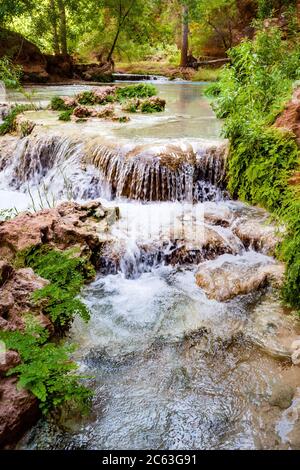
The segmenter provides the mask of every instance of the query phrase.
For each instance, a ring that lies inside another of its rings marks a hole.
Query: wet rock
[[[265,223],[265,221],[261,221],[254,218],[253,219],[244,221],[238,222],[233,231],[241,240],[244,244],[246,248],[252,248],[252,249],[266,253],[270,255],[274,254],[276,247],[280,241],[281,237],[275,226]]]
[[[2,329],[8,329],[12,330],[18,328],[23,328],[24,324],[22,319],[23,315],[29,312],[36,315],[40,318],[43,305],[40,303],[35,303],[32,299],[32,293],[36,290],[41,288],[48,284],[48,282],[35,274],[32,269],[28,268],[24,269],[15,270],[8,280],[0,289],[0,315],[6,322]],[[52,326],[50,321],[47,320],[47,327],[51,330]],[[45,324],[44,319],[43,322]]]
[[[104,106],[101,110],[96,111],[96,117],[99,118],[110,118],[115,116],[115,111],[113,106],[111,105],[106,105],[108,106]]]
[[[293,398],[295,393],[295,389],[291,386],[283,383],[280,383],[273,386],[272,394],[269,400],[270,405],[275,406],[276,406],[282,409],[286,409],[290,407],[293,401]]]
[[[91,117],[94,111],[94,110],[86,106],[80,105],[79,105],[74,109],[73,114],[74,116],[78,118],[84,118]]]
[[[1,360],[0,361],[0,377],[5,375],[8,370],[19,365],[21,361],[20,358],[19,354],[15,351],[7,351],[4,356],[3,359],[0,355]]]
[[[200,265],[196,277],[196,281],[199,287],[203,288],[209,299],[213,299],[219,301],[225,301],[240,295],[245,295],[269,284],[280,285],[282,277],[283,269],[282,265],[272,265],[262,266],[257,264],[251,265],[241,263],[237,264],[234,259],[231,261],[225,261],[221,264],[211,264],[207,262]]]
[[[115,95],[117,88],[116,86],[104,86],[102,87],[96,87],[92,89],[93,94],[95,98],[95,102],[98,104],[102,104],[107,102],[107,99],[109,95],[111,97]]]
[[[0,449],[16,442],[21,435],[31,426],[36,423],[40,415],[37,398],[25,389],[16,387],[18,379],[14,377],[9,378],[1,378],[0,387]]]
[[[78,104],[76,98],[75,98],[71,96],[62,96],[61,98],[63,101],[65,106],[69,108],[70,109],[74,108],[79,105]]]
[[[292,312],[282,304],[279,293],[276,291],[271,292],[267,291],[249,312],[249,317],[245,331],[245,337],[269,355],[281,359],[286,359],[291,360],[291,355],[293,351],[291,345],[297,338],[300,331],[300,321],[297,315]]]
[[[28,118],[25,114],[21,114],[17,116],[16,121],[16,125],[15,123],[17,133],[21,135],[21,137],[25,137],[31,134],[33,131],[36,125],[36,123]]]
[[[101,249],[101,245],[97,232],[99,228],[96,220],[93,216],[89,216],[91,208],[68,202],[60,205],[56,208],[43,210],[35,214],[28,213],[24,213],[9,221],[0,224],[0,258],[10,260],[19,252],[34,246],[38,246],[42,244],[49,244],[60,249],[64,249],[78,244],[87,254]],[[101,203],[95,203],[94,211],[95,209],[103,210]]]

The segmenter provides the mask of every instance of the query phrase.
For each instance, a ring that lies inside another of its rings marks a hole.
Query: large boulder
[[[80,205],[75,203],[67,202],[61,204],[56,208],[50,209],[46,209],[34,214],[30,213],[22,213],[15,218],[9,221],[0,223],[0,258],[4,260],[12,260],[18,252],[36,246],[43,244],[47,244],[63,250],[75,245],[80,247],[81,252],[89,256],[95,255],[101,248],[101,242],[97,232],[99,222],[105,218],[107,210],[103,209],[99,201],[84,205]]]
[[[1,378],[0,385],[0,448],[3,448],[16,442],[28,428],[36,422],[40,414],[38,404],[38,400],[28,391],[22,388],[17,387],[18,378],[14,377],[9,378]]]
[[[220,302],[229,300],[237,296],[248,294],[259,289],[269,284],[275,285],[277,287],[282,284],[284,275],[284,266],[280,264],[261,265],[259,262],[251,264],[236,262],[233,256],[232,258],[221,263],[219,258],[218,263],[210,262],[205,262],[200,265],[196,274],[196,281],[199,287],[203,289],[209,299],[220,301]]]

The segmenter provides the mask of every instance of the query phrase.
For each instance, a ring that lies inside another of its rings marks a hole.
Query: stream
[[[300,449],[300,368],[291,364],[288,348],[292,340],[300,334],[300,321],[281,305],[278,291],[269,285],[221,300],[196,284],[194,275],[201,269],[209,273],[224,273],[224,285],[232,280],[237,273],[251,279],[262,269],[277,266],[277,261],[267,253],[272,226],[265,211],[231,200],[226,189],[226,173],[227,143],[220,137],[221,125],[203,94],[203,83],[156,83],[159,93],[167,102],[166,113],[145,116],[134,115],[128,124],[92,121],[80,124],[58,122],[50,111],[33,111],[30,118],[43,126],[32,135],[18,139],[7,137],[0,147],[0,209],[14,207],[19,210],[68,199],[81,201],[100,199],[104,206],[119,206],[120,218],[112,227],[107,251],[104,255],[96,280],[80,294],[92,313],[88,325],[76,318],[67,340],[78,346],[75,358],[94,393],[92,412],[88,418],[66,419],[58,423],[42,419],[18,444],[19,449]],[[90,86],[35,86],[34,100],[45,105],[54,94],[71,95]],[[241,227],[259,227],[268,242],[258,244],[241,236]],[[271,398],[288,389],[294,391],[288,408],[275,405]],[[22,100],[19,95],[11,95],[10,100]]]

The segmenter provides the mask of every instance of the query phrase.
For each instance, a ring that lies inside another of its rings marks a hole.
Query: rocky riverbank
[[[45,245],[60,250],[66,250],[70,248],[77,248],[78,256],[84,257],[96,266],[102,249],[109,235],[110,227],[118,217],[118,212],[115,208],[105,209],[98,201],[82,205],[71,203],[64,203],[53,209],[43,210],[37,213],[24,213],[11,220],[0,223],[0,330],[5,331],[24,330],[24,316],[29,313],[35,316],[43,327],[47,328],[51,336],[55,335],[55,327],[45,312],[45,302],[35,302],[32,297],[33,292],[47,285],[48,281],[40,277],[30,268],[18,268],[17,258],[28,249]],[[1,356],[0,369],[0,447],[12,445],[30,426],[34,424],[40,415],[37,398],[31,393],[25,389],[17,387],[18,380],[16,376],[6,377],[8,371],[20,363],[20,358],[17,352],[8,350]]]

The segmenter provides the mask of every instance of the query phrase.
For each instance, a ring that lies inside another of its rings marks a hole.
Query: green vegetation
[[[200,68],[199,70],[195,72],[192,76],[192,81],[200,81],[208,82],[212,81],[213,82],[217,80],[220,76],[221,70],[220,68]]]
[[[59,115],[59,120],[67,122],[67,121],[71,121],[71,117],[73,113],[73,109],[67,109],[69,110],[62,111]]]
[[[77,100],[79,104],[84,105],[94,105],[95,103],[95,96],[93,92],[91,91],[84,91],[77,96]]]
[[[116,93],[119,101],[123,101],[127,99],[138,98],[145,98],[154,96],[157,94],[157,90],[155,86],[151,84],[141,83],[137,85],[131,85],[124,87],[122,87],[118,88]]]
[[[287,236],[277,254],[288,264],[285,284],[283,291],[283,299],[291,306],[300,310],[300,210],[300,202],[299,193],[287,183],[300,162],[300,153],[293,134],[271,127],[277,115],[282,111],[287,100],[291,97],[294,81],[300,78],[300,70],[299,66],[300,50],[297,42],[282,40],[280,30],[275,28],[268,31],[259,32],[254,41],[246,41],[229,52],[233,65],[225,67],[218,82],[208,88],[207,93],[215,97],[214,107],[218,116],[224,119],[224,136],[230,139],[231,147],[229,162],[229,188],[233,195],[253,204],[260,204],[274,213],[287,226]]]
[[[15,130],[16,122],[16,117],[26,111],[33,109],[33,105],[17,105],[12,108],[7,116],[0,125],[0,136],[14,131]]]
[[[158,98],[153,99],[149,98],[151,99],[146,99],[141,101],[140,105],[140,109],[142,113],[148,113],[163,112],[165,109],[165,101]]]
[[[76,256],[76,252],[72,250],[64,252],[53,250],[46,246],[30,249],[25,252],[19,254],[16,261],[17,266],[26,266],[30,267],[40,276],[51,282],[43,288],[34,292],[33,297],[35,301],[46,300],[45,312],[49,317],[53,323],[57,331],[65,331],[69,326],[75,315],[79,315],[86,323],[90,317],[88,309],[77,297],[86,280],[90,280],[94,277],[95,273],[94,269],[87,259]]]
[[[0,58],[0,81],[2,81],[7,88],[12,89],[18,89],[22,86],[20,86],[20,82],[22,75],[22,68],[19,66],[13,64],[10,58],[6,57],[2,57],[4,58]]]
[[[8,375],[17,375],[19,379],[19,386],[28,389],[38,398],[42,412],[46,414],[65,405],[74,410],[78,410],[82,413],[87,413],[89,409],[89,403],[91,396],[91,392],[81,384],[83,378],[75,373],[78,366],[69,358],[74,350],[72,346],[61,345],[49,342],[49,332],[39,325],[37,320],[33,317],[29,316],[27,319],[27,325],[25,331],[0,331],[0,339],[5,342],[7,348],[18,352],[21,359],[21,364],[9,370]]]
[[[50,105],[52,110],[57,111],[67,111],[69,108],[65,103],[63,99],[62,98],[58,96],[54,96],[51,100],[51,104]]]

